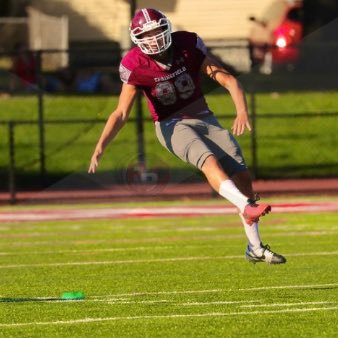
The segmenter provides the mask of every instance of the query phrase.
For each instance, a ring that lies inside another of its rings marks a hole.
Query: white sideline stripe
[[[263,304],[256,304],[240,305],[241,308],[247,308],[266,307],[271,307],[290,306],[307,305],[311,305],[330,304],[337,304],[337,302],[333,301],[319,301],[315,302],[307,302],[289,303],[277,303],[267,304],[269,303]]]
[[[262,288],[253,288],[231,289],[219,289],[197,290],[183,290],[181,291],[177,290],[169,291],[147,292],[149,291],[119,294],[107,295],[101,295],[91,296],[85,299],[86,302],[90,301],[97,302],[109,302],[113,303],[123,301],[121,302],[128,301],[131,297],[140,296],[146,296],[171,295],[192,294],[215,293],[233,292],[242,291],[253,291],[265,289],[276,289],[283,288],[281,289],[306,288],[310,288],[331,287],[338,286],[338,283],[330,283],[328,284],[311,284],[297,285],[275,286],[270,286]],[[228,301],[206,302],[198,302],[184,303],[180,305],[205,305],[218,304],[243,303],[259,303],[259,300],[255,299],[256,300],[236,301]],[[305,304],[330,303],[332,302],[304,302],[300,303],[283,303],[276,305],[272,304],[268,304],[254,305],[252,306],[276,306],[289,305],[298,304],[296,305]],[[33,300],[35,299],[44,300],[48,302],[64,302],[62,303],[69,302],[57,298],[49,297],[34,297]],[[171,300],[157,300],[157,302],[168,302]],[[83,300],[72,300],[72,302],[77,301],[85,301]],[[245,307],[243,304],[241,307]],[[252,305],[248,305],[249,308]]]
[[[0,265],[0,269],[12,268],[35,267],[61,266],[72,266],[95,265],[109,265],[132,264],[149,263],[166,262],[189,261],[197,261],[214,260],[237,259],[243,259],[244,255],[230,255],[228,256],[213,256],[181,257],[167,258],[151,259],[129,260],[102,261],[82,262],[71,262],[49,263],[26,264],[4,265]],[[300,253],[288,254],[287,257],[298,256],[327,256],[338,255],[338,251],[336,252],[322,252]]]
[[[325,287],[338,286],[338,283],[330,283],[328,284],[317,284],[299,285],[295,285],[277,286],[260,287],[252,288],[243,288],[237,290],[239,291],[256,291],[260,290],[277,289],[288,289],[307,288],[316,288]]]
[[[134,251],[157,250],[165,249],[163,250],[172,249],[176,249],[176,247],[172,246],[150,246],[148,247],[137,247],[115,248],[98,249],[84,250],[69,250],[47,251],[32,251],[14,252],[16,251],[8,252],[0,252],[0,256],[15,255],[25,255],[29,254],[34,255],[56,254],[73,253],[75,254],[80,253],[84,253],[107,252],[115,252]],[[185,248],[197,248],[200,246],[185,246]]]
[[[96,302],[105,302],[109,304],[119,305],[122,304],[145,304],[168,303],[173,303],[177,305],[189,307],[190,306],[201,306],[218,305],[222,305],[245,304],[238,307],[245,308],[268,307],[281,307],[285,306],[287,307],[291,306],[308,305],[333,304],[337,304],[337,301],[324,301],[308,302],[286,303],[275,303],[253,304],[248,303],[260,303],[260,300],[231,301],[223,301],[201,302],[191,302],[181,303],[175,302],[168,300],[159,300],[133,301],[125,299],[121,300],[99,299],[101,300],[90,300]]]
[[[146,292],[137,292],[121,294],[113,295],[101,295],[95,296],[95,298],[118,297],[142,296],[151,295],[169,295],[190,294],[211,293],[217,293],[225,291],[226,290],[220,289],[211,289],[209,290],[184,290],[180,291],[176,290],[172,291],[166,291],[150,292],[144,291]]]
[[[286,255],[292,257],[303,256],[315,256],[319,255],[323,256],[330,255],[337,255],[338,253],[338,251],[333,251],[335,252],[322,252],[318,253],[314,252],[304,253],[298,253],[288,254]]]
[[[149,304],[166,303],[171,303],[171,301],[165,300],[157,300],[139,301],[130,301],[126,300],[124,301],[105,301],[109,304],[116,305],[133,304]],[[102,301],[101,299],[100,301]]]
[[[216,257],[208,256],[204,256],[200,257],[187,257],[165,258],[155,259],[127,260],[105,261],[81,262],[48,263],[46,264],[41,263],[35,264],[28,264],[6,265],[0,265],[0,269],[12,268],[31,267],[38,267],[59,266],[71,266],[94,265],[109,265],[130,264],[145,263],[168,262],[184,261],[211,260],[218,260],[226,258],[227,259],[239,258],[243,258],[243,256],[214,256]]]
[[[217,293],[239,291],[248,291],[266,289],[274,289],[279,288],[283,289],[283,288],[287,289],[300,288],[310,288],[331,287],[338,286],[338,283],[331,283],[327,284],[310,284],[296,285],[274,286],[270,286],[262,288],[251,288],[229,289],[220,289],[198,290],[186,290],[178,291],[180,290],[166,291],[158,291],[150,292],[146,291],[142,292],[136,292],[119,294],[105,295],[98,295],[92,297],[99,298],[109,298],[126,297],[154,295],[165,295],[188,294],[211,293]]]
[[[246,300],[244,301],[221,301],[203,302],[191,302],[181,303],[178,305],[187,306],[192,306],[209,305],[219,305],[234,304],[253,303],[258,303],[261,301],[257,300]],[[255,307],[255,305],[247,305],[250,307]]]
[[[161,319],[184,318],[214,317],[236,316],[249,315],[260,315],[265,314],[284,313],[301,312],[324,311],[330,311],[337,310],[338,308],[337,306],[333,307],[306,308],[286,309],[273,310],[259,311],[254,311],[232,312],[225,313],[219,312],[212,313],[192,314],[182,314],[160,315],[131,316],[110,317],[88,318],[69,320],[60,321],[38,322],[14,323],[0,323],[0,327],[15,327],[37,325],[53,325],[76,324],[83,324],[88,323],[108,321],[129,320],[152,319]]]
[[[136,251],[159,250],[166,250],[177,249],[177,246],[142,246],[140,247],[125,247],[109,248],[99,249],[69,250],[47,251],[6,251],[0,252],[0,256],[9,256],[32,255],[39,255],[54,254],[52,255],[69,253],[72,254],[92,253],[109,252],[119,252]],[[199,245],[185,245],[184,248],[187,249],[210,248],[220,247],[224,247],[224,244],[217,244],[207,245],[203,243]],[[283,237],[283,234],[279,235],[275,234],[270,234],[270,237]],[[324,235],[332,234],[333,233],[323,232],[323,236]],[[242,235],[238,235],[236,237],[242,237]],[[316,232],[315,235],[319,235]],[[303,237],[304,233],[301,234]],[[298,255],[297,253],[293,255]],[[15,243],[18,244],[18,242]]]
[[[117,304],[115,305],[124,304],[144,304],[151,303],[149,304],[156,303],[169,303],[182,306],[189,306],[208,305],[237,304],[241,304],[246,303],[244,304],[255,303],[260,303],[260,301],[258,300],[233,301],[223,301],[201,302],[190,302],[182,303],[171,300],[164,299],[160,300],[144,300],[146,301],[138,300],[129,300],[132,298],[128,298],[120,299],[116,298],[98,299],[89,299],[86,301],[101,302],[106,302],[109,304]],[[337,303],[335,302],[330,302],[333,303]]]
[[[239,259],[243,258],[243,255],[236,255],[230,256],[216,256],[186,257],[164,258],[155,259],[127,260],[105,261],[81,262],[71,262],[51,263],[43,264],[45,263],[31,264],[2,265],[0,265],[0,269],[12,268],[31,267],[37,267],[60,266],[71,266],[94,265],[110,265],[129,264],[148,263],[165,262],[188,261],[198,261],[211,260],[234,259]],[[311,253],[302,253],[288,254],[288,256],[318,256],[325,255],[323,256],[332,255],[337,255],[338,252],[315,252]]]
[[[112,239],[104,240],[106,239],[92,240],[88,241],[84,239],[80,240],[74,240],[64,241],[58,240],[55,242],[59,245],[67,245],[71,244],[76,245],[96,244],[103,243],[147,243],[168,242],[165,238],[161,237],[148,237],[142,239],[128,238]],[[269,237],[296,237],[294,236],[300,237],[325,235],[335,235],[338,231],[309,231],[307,232],[289,232],[287,233],[283,232],[273,233],[269,234]],[[189,239],[190,241],[213,240],[230,239],[234,239],[243,238],[243,234],[225,234],[223,235],[195,235]],[[33,247],[37,245],[41,246],[45,245],[50,246],[52,241],[48,240],[49,241],[15,241],[15,243],[11,243],[11,247],[15,246],[18,247]],[[178,241],[187,239],[182,237],[176,240]],[[43,252],[38,252],[39,254],[43,254]],[[172,242],[171,238],[169,241]]]
[[[204,228],[198,226],[189,228],[180,228],[172,226],[173,227],[162,229],[160,231],[150,228],[143,232],[146,233],[165,233],[196,232],[192,235],[191,240],[205,239],[205,235],[209,239],[220,239],[224,238],[228,239],[237,238],[242,238],[242,234],[229,234],[219,235],[209,234],[211,235],[198,234],[201,232],[220,232],[223,227],[216,226]],[[35,236],[31,236],[27,231],[17,236],[13,237],[4,233],[0,235],[0,241],[8,239],[26,237],[29,241],[15,241],[15,246],[20,247],[24,246],[29,247],[37,245],[50,245],[50,241],[52,240],[40,241],[29,240],[34,237],[49,237],[54,240],[60,233],[58,232],[49,233],[41,232],[35,232]],[[328,236],[337,234],[338,230],[304,231],[291,231],[287,226],[282,226],[285,232],[275,232],[268,235],[271,237],[287,237]],[[93,239],[88,240],[91,243],[118,243],[125,242],[139,243],[159,241],[166,241],[166,238],[156,237],[149,237],[139,240],[132,238],[120,238],[119,240]],[[74,240],[71,236],[69,240],[63,240],[57,239],[56,241],[59,245],[76,244],[84,244],[85,239],[80,239]],[[122,248],[92,249],[95,251],[123,251],[134,250],[134,248],[130,248]],[[85,251],[73,250],[60,250],[58,251],[45,251],[42,253],[57,253],[80,252]],[[129,233],[139,234],[139,228],[135,228],[135,232],[131,229],[122,231],[124,234]],[[22,252],[0,252],[0,255],[5,255],[14,254],[18,255]],[[26,251],[22,253],[41,254],[41,251]],[[88,233],[83,231],[82,235],[86,235]],[[107,231],[110,235],[114,231]],[[241,226],[239,222],[237,226]]]
[[[163,216],[194,215],[199,215],[204,214],[208,215],[213,214],[231,214],[236,213],[236,208],[230,207],[204,208],[196,207],[198,208],[181,207],[173,208],[169,207],[167,208],[139,208],[129,209],[125,208],[119,209],[87,209],[59,210],[51,210],[47,213],[42,213],[26,211],[21,213],[0,213],[0,221],[32,221],[45,220],[72,219],[107,218],[114,218],[140,216],[144,215],[149,216]]]
[[[227,207],[214,207],[186,207],[140,208],[129,209],[125,208],[116,209],[112,208],[88,209],[76,209],[54,210],[31,211],[13,212],[0,212],[0,221],[6,222],[21,221],[63,220],[108,218],[143,217],[151,217],[168,216],[173,217],[183,215],[216,215],[237,214],[237,209],[231,206]],[[338,211],[338,203],[332,202],[327,202],[325,203],[312,203],[301,205],[298,203],[292,203],[285,205],[272,205],[273,211],[277,213],[302,212]]]
[[[98,299],[102,297],[101,296],[97,297],[92,297],[86,298],[86,301],[99,302],[109,302],[113,303],[114,302],[126,301],[130,299],[130,297],[125,297],[121,298],[105,296],[107,298],[102,299]]]

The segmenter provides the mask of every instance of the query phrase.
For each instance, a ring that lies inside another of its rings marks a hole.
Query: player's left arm
[[[234,135],[239,135],[243,134],[246,128],[251,132],[251,127],[249,119],[247,104],[244,92],[240,84],[236,78],[209,56],[207,55],[204,60],[201,66],[201,71],[211,78],[217,82],[223,87],[228,90],[231,96],[235,106],[237,114],[232,127],[232,131]]]

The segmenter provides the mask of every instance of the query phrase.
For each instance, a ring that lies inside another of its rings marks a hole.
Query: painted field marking
[[[88,297],[84,300],[72,300],[71,302],[53,297],[40,297],[20,298],[17,300],[30,301],[44,301],[53,303],[58,302],[68,303],[88,301],[91,302],[107,302],[113,304],[132,304],[152,302],[174,302],[168,299],[139,301],[132,301],[133,297],[148,296],[153,296],[166,295],[170,296],[190,294],[195,294],[222,293],[244,291],[251,291],[277,289],[296,289],[319,288],[329,288],[338,286],[338,283],[327,283],[325,284],[310,284],[269,286],[265,287],[257,288],[224,289],[184,290],[160,291],[149,292],[149,291],[107,295],[93,295]],[[244,303],[244,305],[240,305],[240,307],[250,307],[279,306],[292,306],[299,305],[322,304],[328,304],[332,303],[336,304],[338,302],[326,301],[307,302],[289,303],[277,303],[255,304],[253,305],[248,303],[262,303],[258,298],[253,300],[237,301],[223,301],[201,302],[193,302],[179,303],[175,302],[175,304],[186,306],[226,304],[239,304]],[[4,298],[4,302],[10,300],[10,298]],[[17,299],[13,298],[13,302]]]
[[[330,304],[337,304],[337,302],[335,301],[316,301],[314,302],[306,302],[288,303],[278,303],[254,304],[255,305],[250,304],[240,305],[241,308],[247,308],[266,307],[277,307],[292,306],[307,305],[311,305]]]
[[[20,255],[35,255],[58,254],[63,254],[67,253],[76,254],[90,253],[111,252],[118,252],[135,251],[158,250],[164,250],[178,248],[174,246],[150,246],[148,247],[144,247],[110,248],[103,249],[81,250],[69,250],[47,251],[25,251],[19,252],[15,251],[11,252],[0,252],[0,256],[15,255],[15,256]],[[194,246],[197,248],[200,246]],[[187,248],[187,246],[184,247]]]
[[[230,255],[226,256],[212,256],[180,257],[167,258],[149,259],[140,259],[104,261],[70,262],[48,263],[22,264],[0,265],[0,269],[4,269],[33,267],[66,266],[73,266],[96,265],[110,265],[133,264],[152,263],[173,262],[196,261],[214,260],[237,259],[243,259],[244,255]],[[288,257],[297,256],[327,256],[338,255],[338,251],[333,252],[321,252],[301,253],[287,254]]]
[[[192,294],[215,293],[231,292],[242,291],[254,291],[264,289],[283,289],[283,288],[287,289],[310,288],[335,287],[338,286],[338,283],[328,283],[324,284],[299,284],[299,285],[269,286],[261,288],[250,288],[228,289],[216,289],[194,290],[183,290],[161,291],[155,291],[151,292],[147,291],[139,292],[123,293],[121,294],[103,295],[92,296],[98,298],[102,298],[111,297],[115,298],[120,297],[127,297],[144,296],[171,295]]]
[[[204,256],[200,257],[182,257],[168,258],[150,259],[128,260],[103,261],[81,262],[73,262],[47,263],[25,264],[0,265],[0,269],[12,268],[33,267],[38,267],[59,266],[72,266],[95,265],[109,265],[132,264],[149,263],[166,262],[189,261],[219,260],[224,258],[228,259],[239,258],[243,258],[243,256],[214,256],[216,257],[208,256]]]
[[[137,301],[133,301],[126,300],[122,301],[107,301],[106,300],[107,304],[114,305],[121,305],[138,304],[152,304],[171,303],[171,301],[165,300],[153,300]]]
[[[110,302],[119,301],[124,301],[132,298],[133,297],[147,296],[172,295],[197,294],[220,293],[230,292],[245,291],[257,291],[261,290],[284,289],[297,289],[318,288],[337,287],[338,283],[327,283],[323,284],[309,284],[287,285],[276,285],[254,288],[225,289],[213,289],[191,290],[182,290],[160,291],[147,291],[137,292],[123,293],[107,295],[93,295],[86,299],[86,301],[90,300],[95,301],[112,301]],[[58,298],[50,297],[32,297],[33,301],[35,299],[41,300],[52,301],[58,300]],[[246,300],[246,302],[258,302],[258,300]],[[187,304],[193,304],[192,302]]]
[[[224,301],[202,302],[192,302],[182,303],[172,300],[165,299],[147,300],[132,300],[132,297],[128,297],[120,299],[110,298],[105,298],[99,299],[90,297],[84,300],[78,300],[76,301],[96,302],[105,303],[113,305],[121,305],[130,304],[134,305],[141,304],[146,304],[167,303],[173,305],[186,306],[213,305],[232,305],[241,304],[260,303],[260,300],[231,301]],[[44,300],[50,303],[60,302],[67,303],[67,301],[61,299],[55,298],[44,298],[42,297],[38,300]],[[37,300],[37,298],[33,298],[32,301]],[[69,302],[72,303],[73,301]]]
[[[172,305],[187,306],[185,307],[194,306],[192,307],[199,306],[222,305],[239,305],[240,308],[246,308],[269,307],[284,307],[304,305],[310,305],[333,304],[337,304],[338,302],[334,301],[312,301],[308,302],[286,303],[269,303],[259,304],[262,302],[259,300],[254,300],[232,301],[217,301],[195,302],[190,302],[182,303],[174,301],[166,300],[144,300],[146,301],[138,300],[140,301],[134,300],[135,301],[129,299],[119,300],[115,300],[103,299],[97,300],[93,299],[88,301],[94,301],[105,302],[109,304],[115,305],[126,304],[146,304],[167,303],[171,303]]]
[[[253,303],[260,303],[260,301],[258,300],[246,300],[244,301],[220,301],[202,302],[194,302],[178,303],[176,304],[183,306],[192,306],[217,305],[230,305],[234,304]],[[250,305],[253,307],[256,305]]]
[[[161,227],[153,228],[139,228],[129,229],[126,225],[126,228],[115,231],[117,229],[104,229],[102,232],[100,229],[100,234],[101,236],[119,233],[127,234],[134,233],[132,234],[147,233],[160,233],[176,232],[180,233],[189,232],[213,232],[220,231],[222,228],[215,226],[204,227],[200,226],[192,227],[177,227],[159,228]],[[5,239],[27,238],[27,239],[31,238],[46,237],[55,238],[58,236],[66,238],[73,238],[78,236],[79,232],[66,231],[54,232],[43,232],[35,231],[33,233],[26,229],[24,229],[25,232],[16,233],[10,232],[4,233],[0,233],[0,240]],[[86,235],[89,237],[94,235],[98,235],[96,231],[87,231],[85,230],[81,232],[82,235]]]
[[[131,299],[131,297],[115,298],[117,297],[110,298],[112,297],[107,297],[100,299],[101,297],[92,296],[88,298],[86,298],[86,301],[101,302],[114,302],[125,301]]]
[[[177,249],[177,246],[150,246],[146,247],[129,247],[107,248],[98,249],[72,250],[68,250],[46,251],[6,251],[0,252],[0,256],[10,256],[33,255],[46,255],[50,254],[55,255],[60,254],[64,254],[68,253],[77,255],[78,254],[90,253],[113,252],[123,252],[136,251],[159,250],[166,250]],[[199,245],[187,245],[183,247],[186,249],[198,249],[202,247],[205,248],[216,248],[224,247],[224,244],[219,244],[205,245],[203,242]],[[292,256],[316,255],[318,253],[293,253]],[[336,254],[336,252],[321,252],[321,255],[332,255]],[[273,234],[277,237],[283,237],[282,233],[279,235]],[[324,234],[327,235],[326,231]]]
[[[101,261],[79,262],[70,262],[48,263],[24,264],[0,265],[0,269],[13,268],[38,267],[61,266],[72,266],[95,265],[109,265],[132,264],[152,263],[163,262],[168,262],[191,261],[219,260],[230,259],[243,259],[243,255],[231,255],[227,256],[208,256],[186,257],[163,258],[153,259],[125,260]],[[315,256],[338,255],[338,252],[315,252],[313,253],[304,253],[288,254],[289,257],[294,255],[297,256]]]
[[[164,238],[158,237],[149,237],[140,239],[128,238],[112,239],[86,240],[88,239],[79,240],[59,241],[61,240],[51,241],[28,241],[30,242],[16,241],[10,244],[11,248],[16,247],[25,247],[44,246],[59,245],[57,246],[66,245],[84,245],[91,244],[114,243],[154,243],[163,242],[167,243],[178,242],[182,240],[185,241],[186,237],[173,236],[175,237]],[[315,236],[324,235],[322,236],[331,235],[336,235],[338,231],[309,231],[307,232],[296,232],[270,233],[269,237],[273,238],[286,237],[300,237]],[[189,241],[197,241],[220,240],[227,239],[225,240],[243,238],[243,234],[225,234],[223,235],[211,235],[207,236],[203,235],[201,236],[195,235],[189,238]],[[16,251],[12,253],[21,254]],[[3,246],[8,243],[4,243]],[[41,255],[41,252],[37,253]],[[3,253],[6,255],[6,252]]]
[[[64,220],[87,219],[101,219],[124,218],[131,218],[177,217],[181,216],[218,215],[237,214],[237,209],[232,206],[218,207],[220,206],[213,206],[203,207],[195,206],[193,207],[168,207],[146,208],[93,208],[89,209],[39,210],[25,211],[27,210],[13,212],[11,211],[4,211],[0,212],[0,221],[5,222],[45,221],[50,220]],[[279,213],[302,212],[309,212],[338,211],[338,202],[320,202],[316,203],[298,203],[276,204],[272,204],[273,212]]]
[[[147,292],[149,291],[139,292],[128,293],[113,295],[102,295],[92,296],[96,298],[117,297],[131,297],[138,296],[159,295],[170,295],[191,294],[196,294],[213,293],[217,293],[224,292],[224,289],[209,289],[207,290],[180,290],[167,291]]]
[[[338,283],[331,283],[327,284],[312,284],[300,285],[296,285],[276,286],[259,287],[251,288],[243,288],[237,290],[239,291],[257,291],[261,290],[278,289],[289,289],[308,288],[316,288],[329,287],[333,287],[338,286]]]
[[[158,315],[130,316],[108,317],[88,318],[69,320],[56,321],[36,322],[7,323],[0,323],[0,327],[12,327],[35,326],[52,325],[83,324],[99,322],[119,321],[126,320],[150,320],[163,319],[186,318],[216,317],[236,316],[259,315],[267,314],[284,313],[295,313],[321,311],[333,311],[338,309],[338,306],[332,307],[306,308],[284,309],[272,310],[254,311],[232,312],[215,312],[211,313],[189,314],[180,314]]]
[[[296,253],[286,254],[291,257],[306,256],[315,256],[319,255],[319,253],[313,252],[310,252],[306,253]],[[338,255],[338,251],[334,251],[332,252],[320,252],[321,257],[322,256],[325,256]]]

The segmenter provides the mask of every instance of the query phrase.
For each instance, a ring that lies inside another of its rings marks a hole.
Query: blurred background
[[[238,139],[255,179],[338,177],[337,143],[338,87],[338,2],[334,0],[227,0],[194,0],[151,1],[141,0],[1,0],[0,7],[0,190],[11,194],[13,200],[17,191],[47,189],[52,186],[56,189],[107,188],[112,185],[150,185],[204,181],[196,170],[172,157],[157,142],[144,100],[139,96],[128,124],[107,151],[102,161],[99,174],[88,176],[86,172],[91,155],[106,119],[115,106],[121,85],[118,74],[118,68],[121,57],[131,46],[128,29],[130,19],[137,8],[152,7],[161,10],[170,18],[174,30],[195,31],[203,38],[210,52],[240,80],[246,90],[254,131]],[[230,128],[235,112],[229,96],[207,79],[202,79],[210,107],[225,127]]]

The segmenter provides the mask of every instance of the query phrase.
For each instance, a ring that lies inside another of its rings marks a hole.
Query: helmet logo
[[[147,22],[143,24],[143,29],[146,31],[152,30],[157,28],[158,26],[157,22],[155,21],[149,21],[151,22]]]

